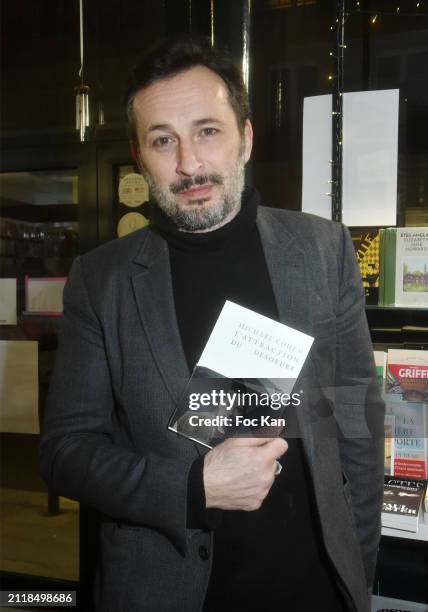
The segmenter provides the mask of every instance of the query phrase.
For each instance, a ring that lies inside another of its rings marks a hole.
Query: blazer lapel
[[[306,269],[303,252],[295,237],[290,233],[285,225],[270,223],[266,218],[266,214],[263,209],[259,209],[257,222],[273,289],[276,299],[281,322],[297,329],[302,332],[310,334],[312,330],[311,326],[310,309],[308,295],[308,286],[305,271]]]
[[[154,359],[164,382],[174,402],[177,402],[190,376],[189,370],[183,348],[176,317],[167,243],[158,235],[150,231],[142,247],[134,260],[138,267],[137,271],[132,277],[133,288],[142,326],[146,335]]]
[[[312,320],[310,302],[308,291],[309,283],[307,276],[304,253],[295,237],[289,231],[285,225],[268,221],[267,213],[263,208],[259,208],[257,222],[266,259],[268,269],[279,313],[280,322],[312,336]],[[297,413],[303,444],[312,465],[314,453],[309,411],[305,410],[298,410]],[[302,387],[294,389],[299,392],[302,388],[306,394],[311,391],[302,379]]]

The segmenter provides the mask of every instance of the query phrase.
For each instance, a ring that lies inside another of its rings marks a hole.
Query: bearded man
[[[49,486],[98,510],[102,517],[99,563],[95,587],[96,609],[105,612],[312,611],[317,608],[367,612],[379,540],[383,471],[383,440],[371,434],[383,429],[383,406],[377,390],[370,339],[365,318],[363,291],[349,233],[342,225],[300,213],[263,207],[257,190],[244,187],[244,167],[250,156],[253,134],[242,75],[226,56],[206,44],[184,41],[164,44],[146,56],[135,69],[126,100],[133,154],[156,203],[150,226],[98,248],[75,261],[64,293],[64,318],[42,437],[41,468]],[[302,405],[299,420],[300,438],[229,438],[210,451],[168,430],[169,420],[226,299],[310,334],[315,340],[304,373],[312,388],[324,391]]]

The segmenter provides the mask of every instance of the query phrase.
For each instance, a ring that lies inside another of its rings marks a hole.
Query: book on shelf
[[[384,475],[394,475],[395,425],[395,415],[387,412],[386,411],[384,419],[384,434],[385,438],[384,451]],[[373,350],[375,362],[377,382],[381,393],[385,393],[387,366],[387,351]]]
[[[389,470],[392,475],[410,478],[427,479],[427,467],[428,453],[426,433],[428,404],[421,402],[406,402],[395,397],[391,398],[385,393],[386,416],[385,423],[389,423],[391,440],[386,437],[385,441],[391,457]],[[385,424],[385,436],[388,434]],[[390,431],[394,427],[394,434]]]
[[[385,391],[386,378],[387,366],[387,351],[373,350],[376,370],[376,376],[378,385],[381,392]]]
[[[394,468],[395,446],[395,416],[389,413],[385,413],[384,422],[385,441],[384,448],[384,474],[390,476],[394,475]]]
[[[424,402],[428,400],[428,350],[404,349],[389,348],[387,356],[387,369],[386,392],[392,396],[396,396],[403,400],[408,401]]]
[[[409,478],[427,478],[427,454],[426,439],[419,437],[395,437],[394,442],[393,474],[396,476],[401,476]]]
[[[379,233],[380,256],[379,269],[379,305],[390,306],[419,307],[428,307],[428,227],[400,227],[382,229]]]
[[[385,240],[383,246],[383,250],[381,255],[384,259],[383,267],[384,269],[383,279],[384,285],[381,293],[383,297],[383,305],[395,306],[395,285],[396,263],[396,228],[385,228]]]
[[[173,432],[211,448],[228,437],[243,436],[277,437],[284,431],[291,436],[290,425],[295,426],[291,418],[300,404],[300,393],[293,389],[313,342],[313,337],[229,301],[226,301],[183,394],[180,399],[168,426]]]
[[[421,480],[398,478],[395,476],[385,476],[383,501],[381,519],[383,527],[408,531],[416,533],[418,531],[419,519],[421,519],[423,514],[423,504],[426,488],[426,482]]]
[[[380,234],[378,229],[368,228],[351,228],[350,231],[357,259],[359,266],[367,304],[378,304],[379,292],[380,251]]]
[[[395,305],[400,306],[423,306],[428,307],[428,227],[412,228],[397,228],[396,237],[395,294]]]
[[[386,390],[383,396],[385,401],[386,409],[386,422],[393,417],[394,439],[390,446],[391,456],[391,464],[390,473],[396,476],[423,479],[427,478],[428,450],[428,351],[418,350],[388,349]]]

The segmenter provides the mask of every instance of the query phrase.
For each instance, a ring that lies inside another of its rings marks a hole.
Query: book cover
[[[383,301],[384,299],[383,305],[395,305],[395,285],[396,263],[396,236],[397,228],[387,228],[385,231],[384,265],[384,276]]]
[[[396,239],[395,280],[395,306],[428,307],[428,227],[409,227],[407,228],[397,228]]]
[[[227,437],[245,435],[278,436],[285,428],[289,434],[289,416],[300,404],[299,392],[293,389],[313,342],[312,337],[227,300],[206,345],[169,424],[169,429],[185,437],[211,448]]]
[[[353,228],[350,230],[357,259],[359,266],[366,298],[366,303],[371,304],[377,304],[379,296],[380,253],[380,237],[379,230],[371,228]]]
[[[388,349],[386,390],[388,394],[395,395],[406,401],[410,401],[421,402],[428,401],[428,351],[424,350],[400,349]]]
[[[426,440],[422,438],[410,437],[396,437],[394,443],[394,458],[393,475],[409,478],[427,478],[427,455]]]
[[[422,479],[427,478],[428,448],[428,351],[418,350],[388,349],[386,392],[384,396],[387,414],[394,415],[395,431],[393,460],[393,475]]]
[[[408,531],[417,532],[419,519],[422,514],[422,504],[424,496],[426,483],[419,480],[399,479],[395,477],[385,477],[384,491],[382,511],[382,526],[392,528]]]
[[[387,415],[393,416],[394,437],[391,454],[391,474],[408,478],[427,479],[428,446],[427,441],[427,424],[428,404],[423,402],[412,402],[401,400],[399,396],[395,395],[384,394]]]

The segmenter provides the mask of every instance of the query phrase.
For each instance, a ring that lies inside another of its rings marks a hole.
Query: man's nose
[[[181,142],[177,150],[177,173],[186,176],[192,176],[202,169],[202,163],[199,161],[195,144],[190,142]]]

